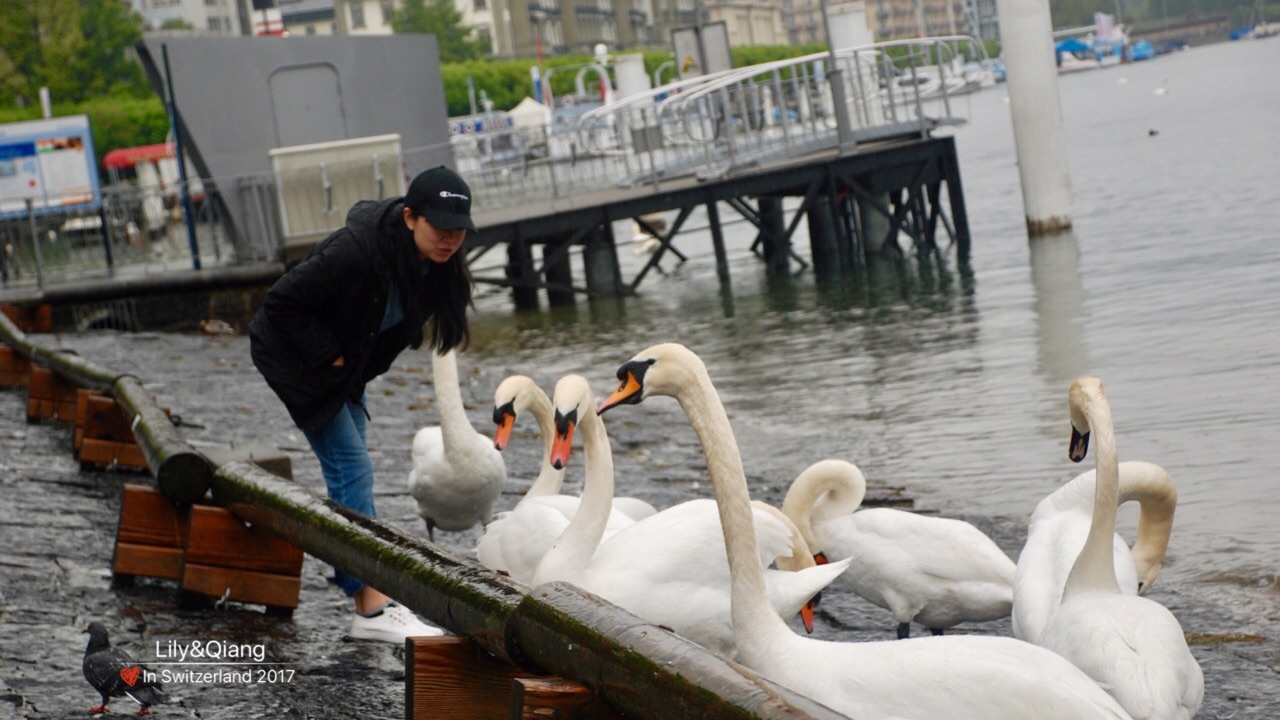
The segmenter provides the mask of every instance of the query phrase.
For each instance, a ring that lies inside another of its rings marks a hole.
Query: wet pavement
[[[82,717],[99,700],[80,672],[89,621],[106,624],[114,643],[153,668],[171,645],[217,641],[261,647],[276,674],[219,681],[172,681],[166,685],[172,701],[155,708],[156,717],[243,718],[400,718],[404,716],[404,654],[399,646],[346,640],[349,602],[329,580],[331,568],[308,556],[304,564],[300,603],[291,618],[269,617],[260,606],[235,604],[199,610],[178,609],[174,582],[140,579],[132,585],[113,584],[110,569],[122,484],[149,481],[146,476],[124,472],[82,472],[72,454],[70,425],[25,422],[25,390],[0,391],[0,719]],[[195,446],[267,441],[289,453],[297,481],[323,494],[318,466],[284,411],[248,362],[246,338],[193,335],[103,333],[35,339],[52,347],[72,347],[104,367],[134,372],[188,426],[183,431]],[[1275,625],[1274,609],[1233,599],[1215,602],[1196,589],[1157,584],[1151,596],[1170,607],[1198,641],[1192,649],[1206,673],[1206,701],[1198,717],[1246,720],[1280,717],[1280,641],[1257,630]],[[409,444],[420,422],[434,422],[429,366],[414,352],[370,388],[370,445],[378,478],[375,494],[382,519],[421,536],[426,531],[405,488]],[[642,496],[660,506],[709,493],[696,441],[674,404],[648,403],[610,419],[620,470],[645,460],[644,476],[619,476],[619,493]],[[816,636],[844,640],[891,639],[894,633],[889,615],[836,587],[824,593]],[[465,402],[475,428],[488,434],[493,388],[510,372],[527,372],[549,389],[559,373],[552,369],[511,368],[480,351],[462,364]],[[523,419],[505,455],[512,478],[500,502],[503,509],[514,504],[534,474],[541,450],[532,420]],[[1024,518],[964,517],[989,533],[1014,558],[1025,533]],[[786,486],[753,478],[753,496],[780,505]],[[479,533],[441,533],[440,543],[468,555]],[[960,631],[1009,635],[1006,621],[966,626]],[[138,708],[126,698],[112,701],[112,714],[132,714]],[[752,428],[743,426],[739,441],[752,443]],[[893,488],[872,488],[872,496],[891,495]],[[580,477],[571,465],[570,484]]]

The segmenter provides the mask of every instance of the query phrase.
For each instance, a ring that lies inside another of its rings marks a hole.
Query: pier
[[[576,298],[632,294],[665,254],[683,254],[690,213],[704,208],[718,275],[725,284],[732,274],[723,248],[727,227],[739,217],[748,224],[756,253],[771,273],[787,274],[798,263],[822,277],[850,274],[877,257],[953,249],[961,260],[969,254],[969,234],[954,140],[934,132],[965,122],[945,82],[930,91],[923,83],[900,84],[896,78],[930,70],[947,81],[947,60],[965,38],[933,38],[848,49],[734,70],[662,86],[583,115],[569,127],[553,126],[455,138],[448,146],[404,149],[401,163],[410,173],[446,151],[471,187],[478,235],[468,239],[467,256],[477,282],[508,288],[517,308],[576,302]],[[114,188],[105,193],[101,212],[69,216],[38,211],[0,225],[0,239],[9,249],[0,262],[0,301],[21,306],[54,305],[57,328],[179,329],[194,316],[239,320],[254,311],[261,292],[310,246],[343,222],[348,204],[389,194],[387,156],[374,155],[279,173],[203,179],[191,222],[157,225],[145,211],[154,188]],[[623,277],[611,223],[628,218],[654,238],[659,248],[637,273]],[[833,56],[840,71],[851,129],[839,137],[830,85],[822,72]],[[904,46],[907,55],[890,59],[888,45]],[[648,222],[656,213],[668,220],[665,229]],[[308,218],[307,233],[297,236],[298,218]],[[806,259],[796,251],[808,235]],[[584,278],[573,277],[575,263],[584,267]]]

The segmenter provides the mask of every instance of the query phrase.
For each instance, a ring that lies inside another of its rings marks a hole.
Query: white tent
[[[513,126],[518,129],[538,127],[544,127],[551,122],[551,110],[527,95],[519,104],[506,113],[511,119]]]

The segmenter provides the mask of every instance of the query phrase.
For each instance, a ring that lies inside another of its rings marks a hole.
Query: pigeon
[[[90,635],[83,660],[83,672],[87,680],[101,695],[102,705],[88,709],[90,714],[106,713],[108,703],[112,697],[128,696],[141,705],[138,716],[151,714],[150,706],[164,701],[165,695],[154,674],[141,665],[122,649],[111,647],[107,630],[101,623],[94,621],[83,631]]]

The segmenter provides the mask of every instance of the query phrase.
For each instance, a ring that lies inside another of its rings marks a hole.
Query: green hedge
[[[52,109],[54,116],[67,116],[85,114],[89,116],[94,148],[99,166],[107,152],[116,149],[165,142],[169,129],[169,119],[164,105],[158,97],[139,99],[128,97],[106,97],[73,104],[55,104]],[[31,106],[20,108],[0,108],[0,123],[40,119],[41,115],[40,107]]]

